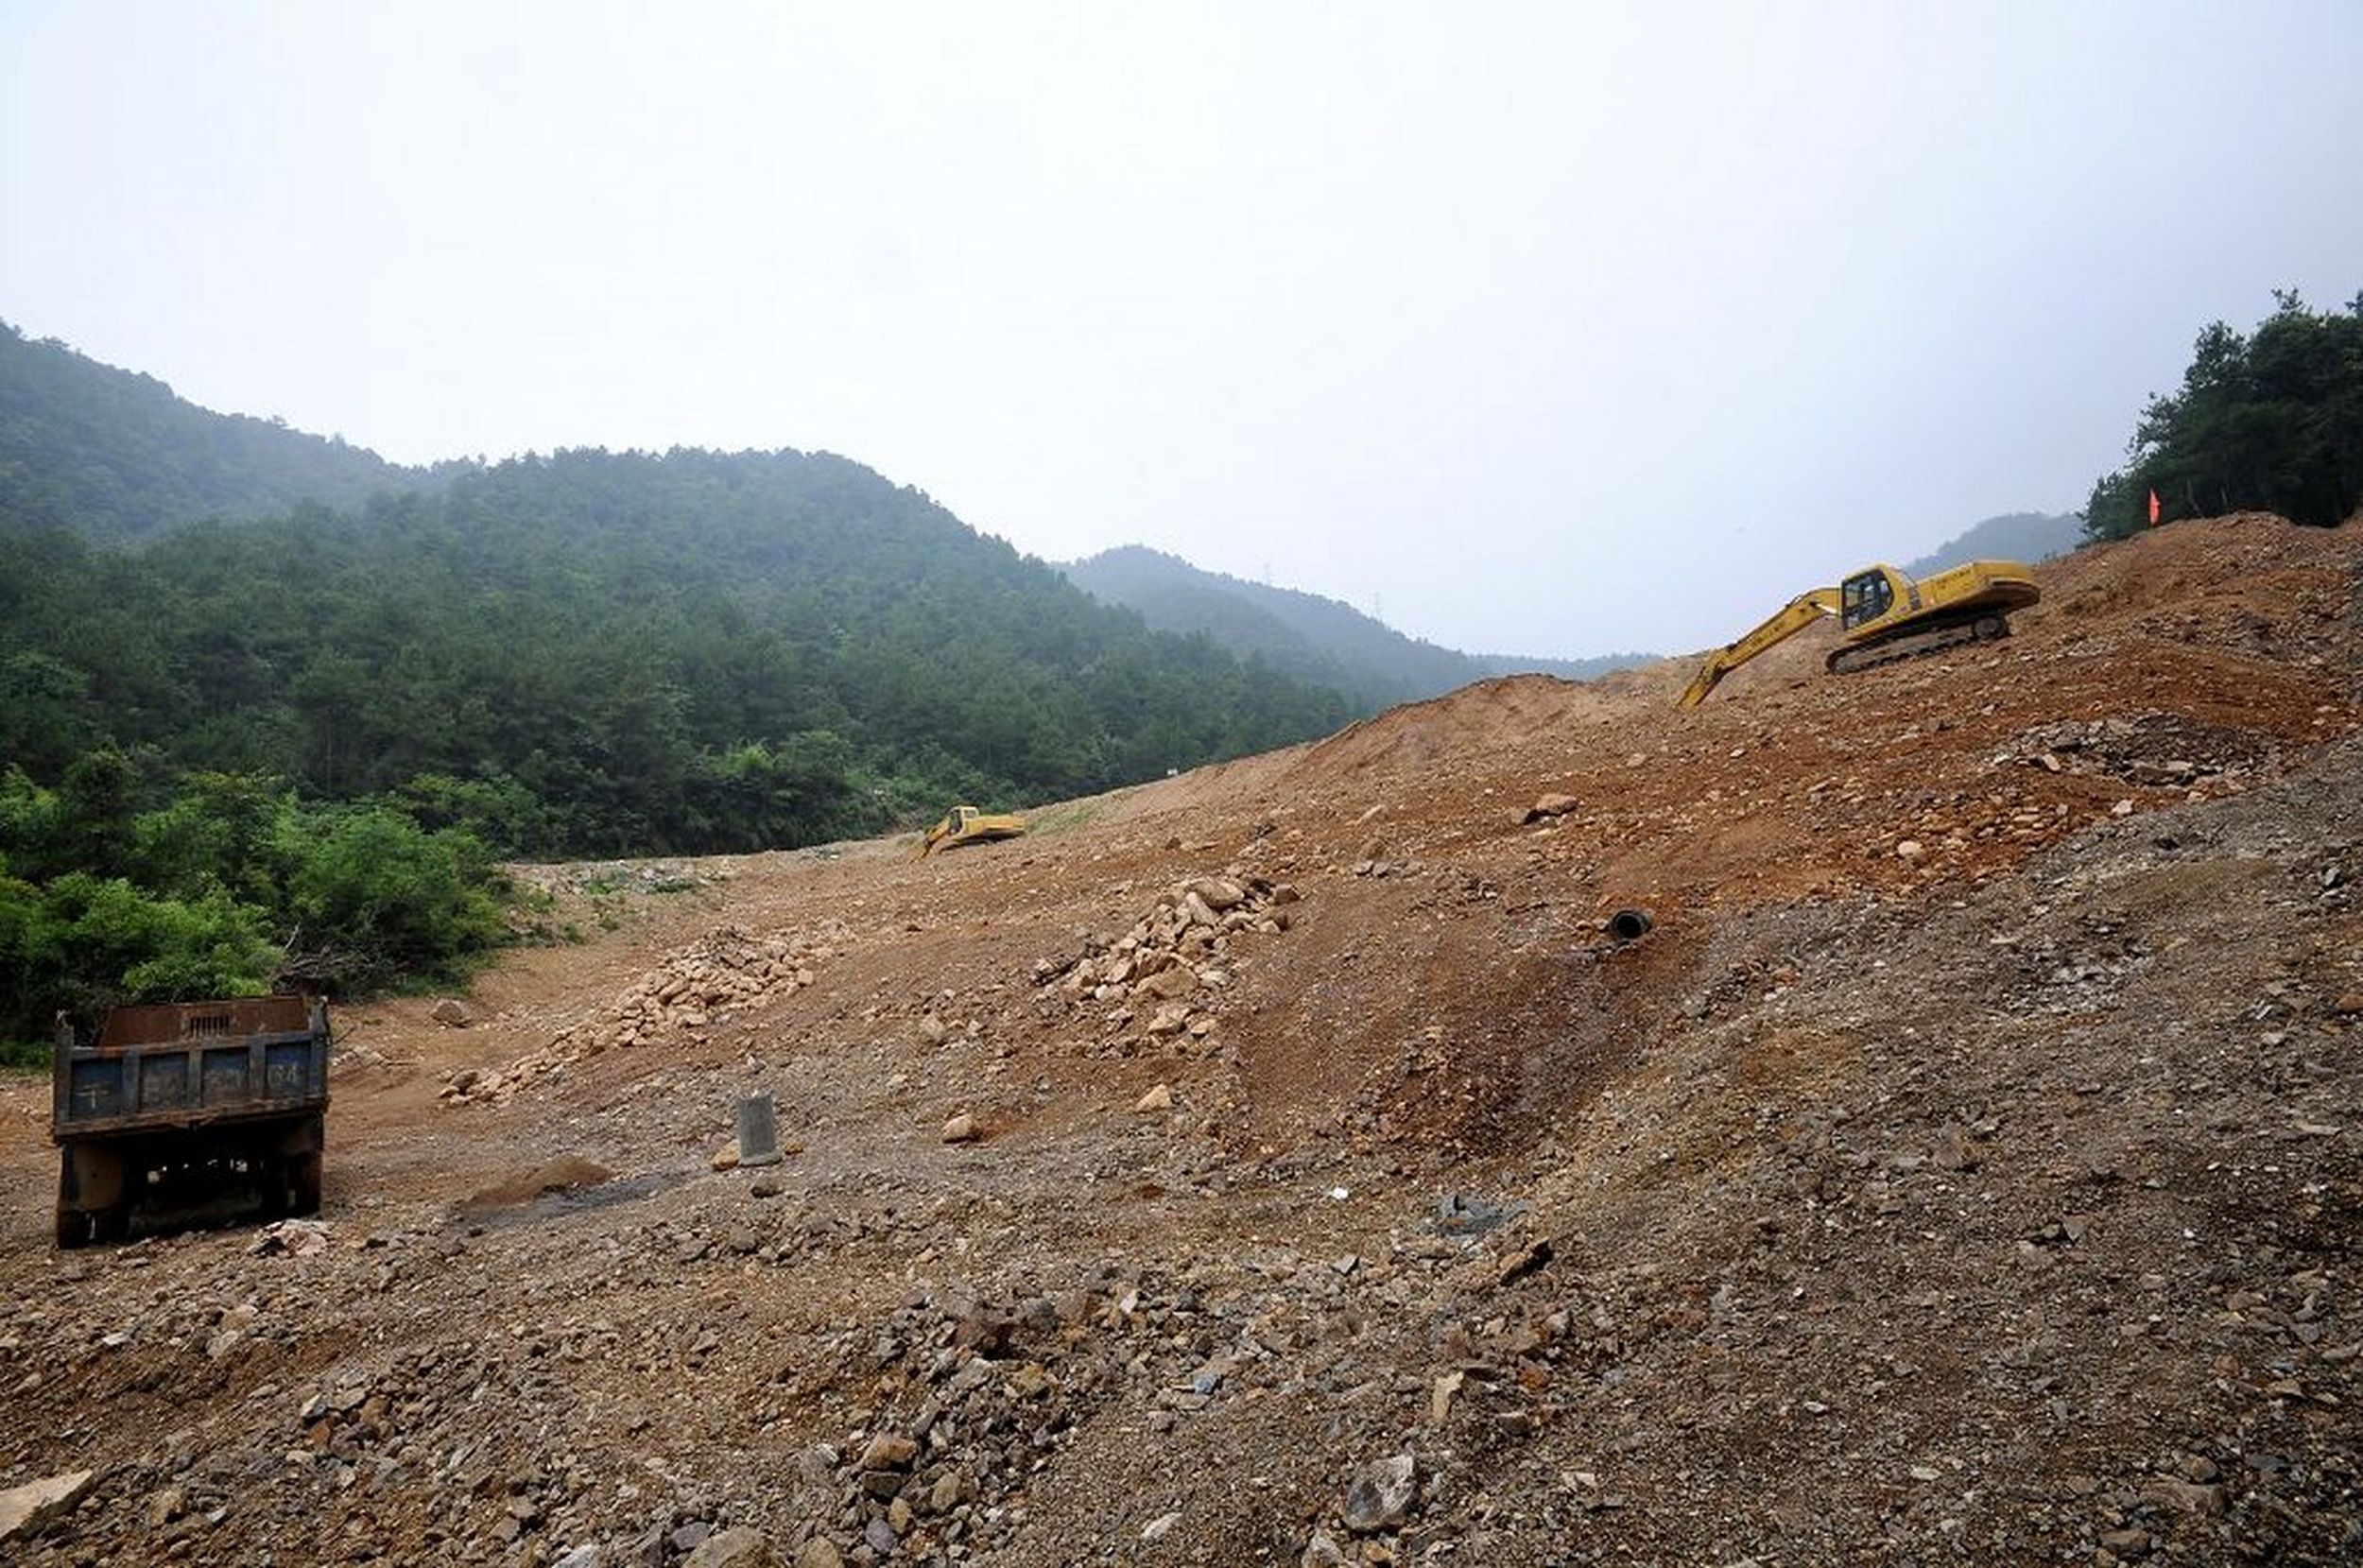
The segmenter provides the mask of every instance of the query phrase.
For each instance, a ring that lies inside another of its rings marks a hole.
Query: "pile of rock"
[[[815,1538],[848,1562],[981,1549],[1014,1523],[1009,1508],[1046,1454],[1069,1441],[1089,1413],[1112,1400],[1138,1398],[1177,1377],[1167,1335],[1200,1320],[1196,1298],[1184,1290],[1175,1301],[1152,1302],[1136,1270],[1110,1270],[1057,1292],[1001,1306],[922,1284],[914,1285],[891,1317],[839,1345],[842,1374],[871,1379],[882,1404],[841,1443],[823,1443],[806,1457],[808,1472],[834,1479],[838,1511]]]
[[[813,928],[758,936],[735,925],[721,926],[697,941],[667,953],[658,967],[591,1018],[560,1029],[547,1045],[500,1069],[464,1068],[446,1073],[439,1097],[445,1103],[471,1101],[505,1102],[522,1088],[584,1058],[605,1051],[669,1042],[697,1043],[733,1014],[813,985],[817,967],[836,956],[851,938],[850,928],[834,920]]]
[[[1205,1041],[1216,1030],[1213,999],[1233,982],[1233,939],[1247,934],[1276,935],[1287,928],[1300,893],[1293,886],[1231,868],[1220,875],[1191,878],[1169,886],[1127,934],[1113,940],[1094,937],[1081,956],[1062,965],[1045,958],[1035,965],[1034,978],[1041,994],[1078,1007],[1088,1004],[1109,1007],[1110,1046],[1129,1054],[1146,1039],[1180,1049],[1185,1042]]]
[[[2064,721],[2035,727],[2017,737],[1996,761],[2018,761],[2051,773],[2104,775],[2147,787],[2178,787],[2197,791],[2209,780],[2238,784],[2267,758],[2267,748],[2254,735],[2223,730],[2172,714],[2149,712],[2086,721]]]

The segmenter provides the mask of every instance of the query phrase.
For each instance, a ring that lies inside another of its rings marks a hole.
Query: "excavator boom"
[[[1685,708],[1698,706],[1727,674],[1827,616],[1840,613],[1839,590],[1832,587],[1818,587],[1799,595],[1781,610],[1743,636],[1707,658],[1682,695],[1679,706]]]

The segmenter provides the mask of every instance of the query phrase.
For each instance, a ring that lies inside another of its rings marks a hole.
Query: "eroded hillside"
[[[540,875],[589,940],[515,953],[443,1024],[425,998],[345,1011],[321,1222],[148,1237],[118,1249],[52,1251],[46,1081],[5,1080],[0,1488],[89,1471],[82,1495],[9,1549],[26,1561],[690,1563],[2337,1561],[2363,1551],[2355,1418],[2363,1083],[2363,541],[2253,518],[2178,526],[2044,567],[2044,599],[2000,646],[1834,678],[1810,636],[1746,669],[1689,714],[1673,663],[1585,685],[1513,678],[1386,714],[1323,742],[1044,812],[1031,837],[915,863],[904,844]],[[740,1094],[772,1094],[789,1153],[767,1170],[716,1169]],[[1601,922],[1630,906],[1655,928],[1620,944]]]

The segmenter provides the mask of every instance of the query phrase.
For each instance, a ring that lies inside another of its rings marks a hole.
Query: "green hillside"
[[[1650,655],[1624,655],[1570,661],[1464,653],[1410,638],[1337,600],[1204,571],[1175,556],[1130,544],[1064,566],[1068,577],[1105,602],[1129,607],[1158,629],[1205,636],[1234,652],[1260,658],[1294,678],[1340,690],[1368,709],[1440,695],[1473,681],[1502,674],[1538,671],[1581,681],[1648,660]]]
[[[144,540],[178,524],[211,517],[237,519],[272,515],[306,500],[336,506],[356,505],[380,490],[417,487],[432,481],[425,471],[400,468],[365,450],[248,416],[217,414],[185,402],[160,380],[94,362],[56,340],[34,340],[0,321],[0,515],[19,526],[63,527],[97,541]]]
[[[40,777],[101,746],[142,755],[164,776],[188,769],[266,773],[332,800],[391,795],[474,826],[517,853],[736,851],[881,829],[962,794],[1009,802],[1074,795],[1326,732],[1349,716],[1345,700],[1233,658],[1207,640],[1155,635],[912,491],[842,458],[790,453],[625,455],[575,451],[461,474],[440,492],[385,493],[351,513],[311,507],[262,523],[181,527],[132,554],[23,526],[0,573],[0,666],[9,686],[0,748]]]

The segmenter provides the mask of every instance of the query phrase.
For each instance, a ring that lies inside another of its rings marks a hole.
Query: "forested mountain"
[[[19,523],[0,572],[0,753],[51,777],[96,747],[148,756],[155,769],[270,774],[331,800],[394,795],[433,819],[466,820],[514,853],[649,853],[757,848],[884,827],[961,793],[1005,803],[1082,793],[1328,732],[1351,716],[1347,703],[1198,639],[1154,635],[924,498],[843,458],[793,453],[626,455],[573,451],[458,474],[439,492],[383,493],[350,513],[310,506],[259,524],[188,526],[128,554]]]
[[[1972,560],[2007,560],[2033,564],[2072,550],[2082,541],[2082,519],[2075,514],[2027,513],[1999,515],[1980,522],[1929,554],[1902,567],[1907,576],[1923,577]]]
[[[0,321],[0,516],[16,525],[64,527],[96,541],[138,541],[182,523],[209,517],[242,519],[278,513],[306,500],[333,506],[354,506],[384,488],[413,488],[432,482],[429,473],[390,464],[373,453],[249,416],[217,414],[183,401],[160,380],[98,363],[54,340],[34,340]]]
[[[1289,676],[1342,691],[1363,706],[1375,708],[1432,697],[1491,676],[1531,671],[1589,680],[1609,670],[1645,662],[1651,656],[1636,655],[1569,661],[1461,653],[1406,636],[1336,600],[1204,571],[1174,556],[1130,544],[1062,567],[1068,577],[1100,599],[1135,610],[1152,629],[1204,635],[1236,653],[1260,657]]]

